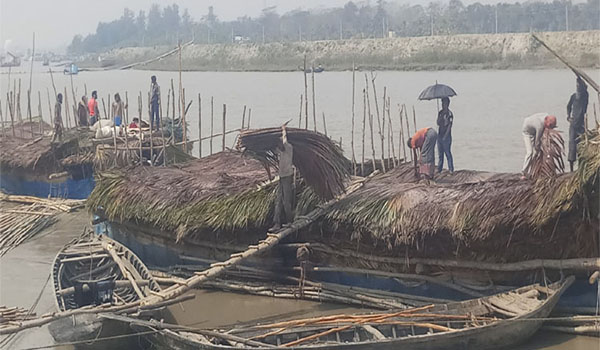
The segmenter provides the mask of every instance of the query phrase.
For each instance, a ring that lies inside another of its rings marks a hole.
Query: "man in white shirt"
[[[549,115],[546,113],[537,113],[525,118],[523,125],[523,134],[526,151],[522,172],[524,178],[528,172],[532,159],[539,150],[543,133],[546,128],[552,129],[556,127],[557,121],[555,116]]]
[[[274,221],[274,226],[268,231],[273,232],[281,229],[282,224],[287,224],[293,221],[294,216],[294,212],[293,206],[295,194],[294,195],[293,176],[294,172],[293,165],[293,147],[287,140],[287,135],[285,127],[284,125],[282,128],[282,143],[278,149],[279,161],[279,187],[275,206]]]

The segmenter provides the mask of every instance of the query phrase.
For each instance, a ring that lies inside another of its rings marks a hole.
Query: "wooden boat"
[[[138,257],[123,245],[104,236],[99,236],[90,232],[66,245],[57,255],[52,265],[52,273],[56,310],[60,312],[83,308],[92,308],[102,305],[118,305],[135,302],[148,296],[153,292],[160,292],[160,288],[147,268]],[[50,332],[56,341],[63,342],[94,339],[124,333],[121,324],[104,320],[94,313],[87,313],[57,320],[48,325]]]
[[[526,340],[539,329],[556,304],[560,296],[574,281],[574,276],[547,286],[535,284],[487,297],[460,302],[427,306],[385,313],[356,315],[337,315],[251,326],[223,331],[205,331],[177,326],[163,326],[161,331],[146,337],[152,344],[173,349],[268,349],[276,348],[337,349],[463,349],[488,349],[511,346]],[[161,329],[160,322],[131,322],[134,329]]]

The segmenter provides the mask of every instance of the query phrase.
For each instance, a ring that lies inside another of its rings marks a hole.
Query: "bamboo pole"
[[[381,142],[381,147],[382,167],[382,172],[386,172],[385,166],[384,151],[384,138],[381,125],[381,120],[379,107],[377,98],[376,87],[375,83],[376,75],[375,77],[372,70],[371,73],[371,80],[373,88],[373,94],[374,94],[373,98],[375,105],[376,109],[376,113],[378,125],[378,131],[380,136]]]
[[[198,103],[199,107],[198,114],[198,129],[199,139],[203,138],[202,137],[202,114],[201,95],[202,94],[198,93]],[[199,141],[199,158],[203,157],[202,156],[202,143],[203,142]],[[242,120],[242,130],[243,128],[244,120]],[[244,108],[244,112],[245,114],[245,110]]]
[[[366,74],[365,72],[366,86],[366,91],[367,111],[368,117],[370,130],[371,140],[372,155],[372,159],[373,171],[377,170],[376,164],[376,160],[374,144],[373,122],[373,116],[371,112],[368,85],[368,79]]]
[[[162,100],[162,93],[161,95],[160,93],[158,103],[159,101],[159,127],[161,132],[162,150],[163,163],[162,161],[163,168],[167,166],[167,159],[166,142],[164,132],[164,128],[161,122],[163,119],[162,120],[163,115]]]
[[[411,137],[411,136],[409,124],[409,120],[408,118],[406,106],[403,103],[403,107],[406,124],[407,138],[407,142]],[[411,156],[411,162],[413,162],[415,161],[414,156],[414,152],[411,151],[413,150],[409,150],[409,152]]]
[[[225,145],[226,129],[226,104],[223,104],[223,109],[222,128],[222,150],[224,153],[225,149]]]
[[[126,149],[125,163],[129,165],[129,158],[131,155],[129,146],[128,142],[128,138],[127,129],[129,124],[128,121],[128,108],[129,104],[128,99],[128,93],[129,92],[125,91],[125,107],[123,113],[124,114],[122,117],[124,120],[124,125],[121,130],[124,130],[125,134],[124,136]],[[141,129],[141,122],[140,124],[140,131]]]
[[[167,96],[167,101],[166,118],[168,119],[170,115],[169,113],[170,107],[170,101],[171,93],[171,89],[169,88]]]
[[[211,96],[211,113],[210,132],[210,142],[209,146],[210,154],[211,156],[213,153],[213,143],[214,123],[214,98],[215,97]]]
[[[70,116],[68,102],[67,90],[65,86],[64,89],[64,101],[63,99],[64,104],[65,114],[65,118],[62,118],[66,120],[66,126],[68,129],[71,128],[70,121]]]
[[[8,92],[7,93],[7,98],[5,110],[5,114],[8,122],[8,118],[10,117],[10,111],[9,113],[10,105],[10,100]]]
[[[352,67],[352,105],[351,112],[352,116],[351,133],[351,147],[352,157],[353,175],[356,176],[357,174],[356,158],[355,151],[354,142],[355,120],[355,64],[353,60]]]
[[[32,118],[31,101],[31,93],[30,95],[31,90],[28,90],[27,93],[27,107],[28,117],[30,125],[31,138],[34,138],[34,131]]]
[[[74,126],[77,127],[78,125],[78,120],[76,110],[77,112],[77,98],[74,87],[73,80],[73,74],[70,74],[70,81],[72,93],[73,101],[74,121]]]
[[[328,136],[327,129],[325,113],[323,112],[322,111],[322,115],[324,131],[325,136]],[[341,148],[341,143],[340,146]]]
[[[154,158],[153,139],[154,128],[158,128],[158,125],[153,125],[153,123],[151,123],[150,132],[150,166],[154,166],[154,161],[153,156]],[[148,95],[148,103],[147,101],[148,112],[150,120],[152,120],[151,101],[151,94],[149,90]]]
[[[382,117],[381,138],[383,143],[382,146],[382,162],[384,163],[384,167],[389,170],[389,164],[386,163],[387,158],[389,158],[390,154],[388,148],[388,153],[386,158],[385,153],[385,149],[384,145],[385,144],[386,124],[386,117],[387,95],[387,88],[385,85],[383,89],[382,110]]]
[[[246,105],[244,105],[243,110],[241,125],[241,130],[245,129],[244,128],[245,121],[246,109],[247,108]]]
[[[5,138],[5,133],[4,120],[2,112],[1,99],[0,102],[0,117],[1,129],[2,137]]]
[[[128,95],[128,91],[125,91],[125,127],[128,127],[129,123],[129,117],[128,108],[129,104]]]
[[[361,171],[361,176],[365,176],[364,168],[365,160],[365,136],[366,116],[366,96],[365,89],[363,89],[363,110],[362,131],[362,144]]]
[[[139,162],[141,166],[143,163],[143,157],[142,146],[143,148],[142,142],[143,138],[143,134],[141,126],[143,112],[142,111],[143,109],[142,94],[140,90],[138,98],[138,113],[140,121],[139,130]]]
[[[175,144],[176,140],[175,139],[175,130],[174,126],[175,114],[175,92],[174,88],[173,79],[171,79],[171,92],[172,108],[172,112],[173,116],[171,120],[171,132],[172,138],[171,136],[172,142],[172,144]]]
[[[312,88],[312,103],[313,115],[314,131],[317,131],[316,107],[315,94],[315,79],[314,66],[314,62],[311,67],[311,76],[312,84],[311,82]]]
[[[415,108],[414,105],[412,106],[413,118],[414,128],[415,132],[417,131],[416,116]]]
[[[595,127],[598,128],[599,124],[600,126],[598,119],[596,107],[596,105],[597,104],[593,103],[593,108],[595,124],[596,124]]]
[[[16,106],[17,116],[19,120],[20,128],[20,136],[23,137],[23,123],[21,105],[21,79],[19,78],[18,90],[16,100]]]
[[[12,95],[12,92],[8,93],[7,91],[7,102],[9,110],[9,114],[11,119],[11,121],[12,136],[15,137],[16,137],[14,124],[14,114],[12,106],[12,101],[11,103],[12,98],[9,96]]]
[[[247,129],[251,128],[250,127],[251,115],[251,110],[253,109],[249,108],[248,113]]]
[[[303,72],[304,76],[304,84],[305,108],[305,129],[308,129],[308,86],[306,68],[307,68],[306,64],[307,58],[305,53],[304,58]]]
[[[38,89],[38,112],[40,119],[40,133],[43,137],[44,132],[42,107],[41,98],[41,93]]]
[[[47,97],[49,112],[49,119],[50,125],[52,125],[53,113],[51,104],[51,100],[49,90],[50,89],[46,88],[47,92]]]
[[[54,92],[54,96],[56,97],[58,93],[57,94],[57,90],[54,82],[53,75],[53,73],[51,68],[49,65],[49,72],[51,77],[51,81]]]
[[[304,95],[300,94],[300,100],[299,117],[299,121],[298,128],[301,128],[302,118],[302,110],[303,100],[303,96]]]
[[[390,111],[391,107],[391,100],[389,96],[388,98],[387,107],[388,123],[389,127],[388,128],[388,155],[391,147],[392,163],[392,167],[397,167],[399,164],[399,160],[397,160],[393,135],[394,134],[392,120]],[[401,150],[398,150],[398,156],[400,151]]]
[[[182,118],[183,134],[184,150],[187,154],[188,153],[187,140],[187,120],[186,116],[187,114],[187,110],[185,102],[186,101],[185,96],[185,88],[181,89],[182,98],[181,96],[182,102],[182,107],[183,109]]]
[[[399,124],[400,128],[399,133],[399,155],[400,153],[400,148],[402,149],[403,153],[403,162],[406,162],[406,144],[404,135],[403,118],[403,106],[401,107],[399,103],[398,105],[399,111]]]

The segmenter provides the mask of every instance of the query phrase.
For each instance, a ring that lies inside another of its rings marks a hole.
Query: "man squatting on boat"
[[[288,142],[285,124],[282,128],[282,141],[278,148],[279,162],[279,187],[275,204],[274,221],[274,226],[269,229],[269,232],[275,232],[282,228],[282,224],[287,224],[292,222],[294,218],[294,210],[293,206],[294,200],[293,177],[294,172],[293,167],[293,146]]]
[[[419,166],[418,175],[421,175],[425,178],[430,180],[434,178],[435,162],[435,150],[438,134],[434,128],[429,127],[418,130],[407,142],[409,148],[412,149],[413,155],[413,159],[415,159],[415,171],[417,171],[416,167],[418,158]],[[417,155],[417,150],[421,151],[418,157]]]
[[[54,121],[53,119],[54,125],[53,136],[51,142],[52,143],[56,142],[57,138],[61,143],[63,138],[62,121],[61,110],[62,112],[62,101],[63,97],[61,93],[58,93],[55,105],[54,112]]]

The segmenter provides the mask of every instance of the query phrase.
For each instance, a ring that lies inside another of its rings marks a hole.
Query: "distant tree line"
[[[187,9],[181,13],[177,4],[164,7],[154,4],[148,12],[141,11],[137,14],[126,8],[119,19],[106,23],[99,23],[95,33],[86,36],[76,35],[68,49],[71,54],[104,51],[115,47],[136,46],[173,45],[180,41],[184,42],[193,39],[198,43],[265,42],[287,42],[296,41],[386,37],[390,35],[401,36],[416,36],[475,33],[507,33],[537,31],[587,30],[599,29],[600,0],[589,0],[574,5],[571,1],[557,0],[550,2],[500,3],[493,6],[476,3],[466,6],[459,0],[451,0],[447,3],[433,2],[426,6],[401,4],[379,0],[374,4],[348,1],[343,7],[315,10],[295,10],[281,15],[277,13],[275,7],[265,8],[258,18],[242,17],[232,21],[220,21],[212,6],[208,8],[207,13],[198,20],[192,19]]]

